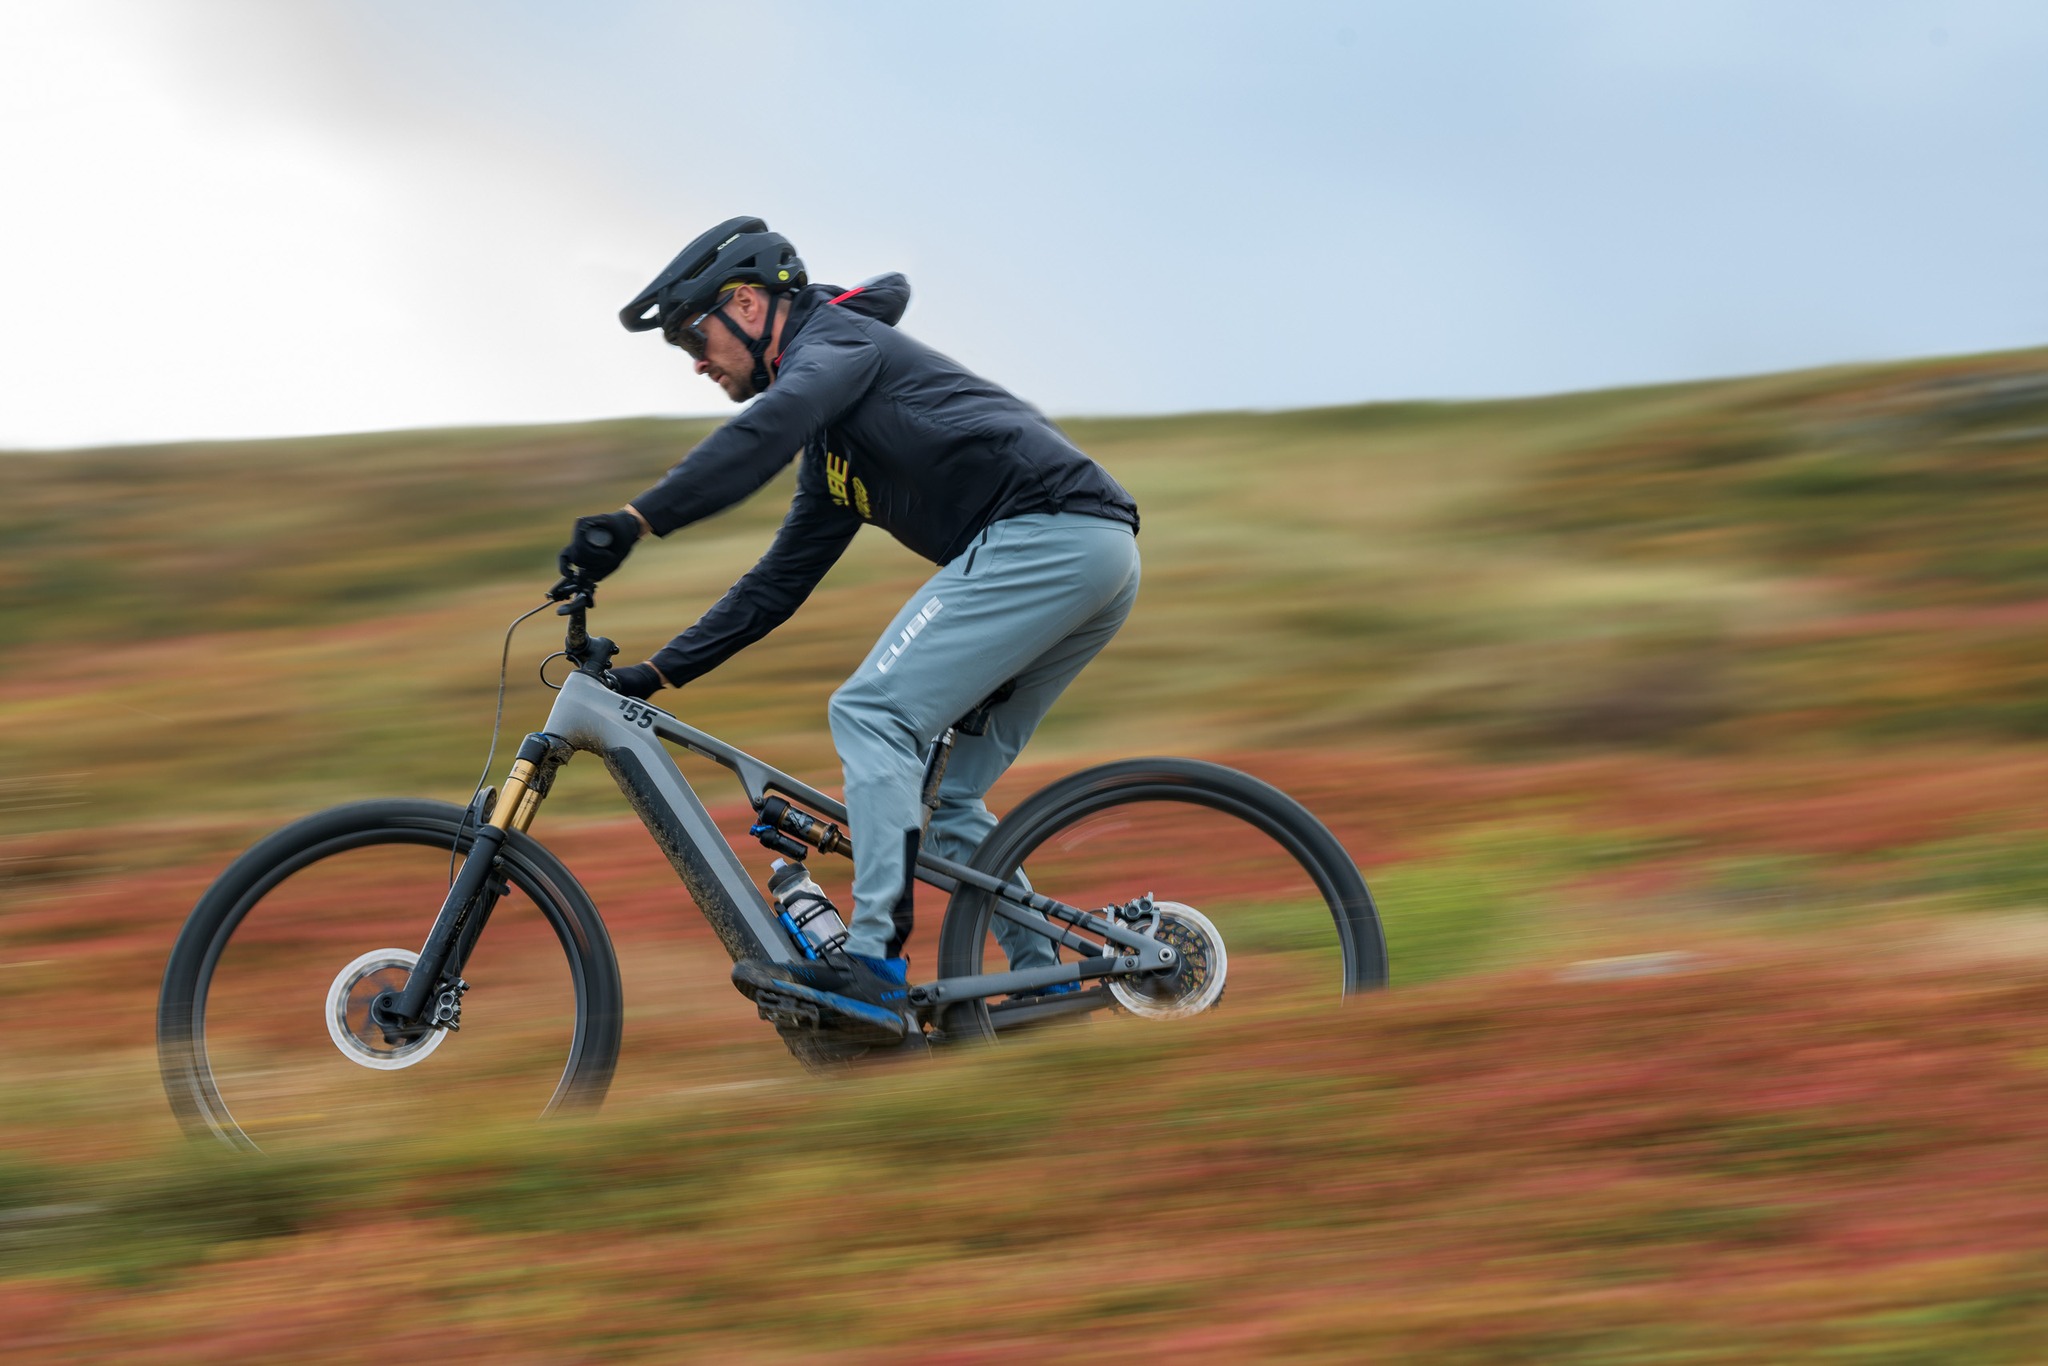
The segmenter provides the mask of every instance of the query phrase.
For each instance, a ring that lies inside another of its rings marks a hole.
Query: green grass
[[[1389,954],[1398,984],[1414,985],[1478,969],[1502,954],[1501,933],[1509,922],[1515,889],[1499,868],[1461,861],[1397,866],[1375,878],[1377,899],[1385,906],[1383,914]]]

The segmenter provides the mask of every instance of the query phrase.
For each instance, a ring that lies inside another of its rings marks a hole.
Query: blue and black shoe
[[[834,1033],[867,1044],[901,1043],[912,1027],[908,1013],[907,964],[903,959],[877,959],[837,951],[818,961],[780,963],[749,959],[735,964],[731,976],[736,988],[755,1002],[762,1017],[783,1030],[810,1029]]]

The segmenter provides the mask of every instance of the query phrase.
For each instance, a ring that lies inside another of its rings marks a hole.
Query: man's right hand
[[[613,668],[610,672],[610,685],[613,691],[623,696],[643,700],[667,685],[659,671],[649,662]]]
[[[579,571],[592,581],[600,580],[616,570],[628,555],[643,529],[642,521],[631,509],[587,516],[576,519],[571,541],[558,555],[558,567],[565,577]]]

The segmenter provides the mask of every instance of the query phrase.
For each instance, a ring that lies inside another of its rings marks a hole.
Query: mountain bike
[[[595,585],[567,579],[554,590],[568,668],[543,728],[525,737],[500,788],[481,785],[469,806],[414,798],[342,805],[290,823],[239,855],[202,896],[180,932],[165,972],[158,1016],[159,1063],[172,1107],[187,1130],[249,1151],[335,1128],[372,1138],[521,1089],[541,1114],[595,1108],[617,1066],[625,1018],[619,963],[599,909],[567,867],[528,833],[565,763],[581,752],[599,758],[731,958],[794,962],[825,949],[763,893],[666,746],[734,775],[753,813],[746,834],[785,859],[852,860],[845,807],[822,791],[606,682],[617,646],[587,630]],[[1055,781],[1009,810],[966,864],[921,852],[914,876],[946,897],[933,978],[908,982],[904,1010],[875,1021],[907,1053],[1105,1013],[1168,1021],[1218,1011],[1227,991],[1251,1028],[1268,1005],[1383,987],[1389,967],[1375,904],[1357,866],[1322,822],[1274,786],[1221,765],[1181,757],[1108,762]],[[827,1068],[843,1059],[809,1003],[796,994],[754,1002],[801,1062]],[[1053,965],[1010,971],[992,930],[1001,919],[1054,943]],[[987,703],[933,743],[926,766],[925,805],[933,809],[956,733],[971,733]]]

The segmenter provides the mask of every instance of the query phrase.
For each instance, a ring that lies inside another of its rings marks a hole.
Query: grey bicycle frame
[[[754,808],[775,793],[835,822],[847,822],[846,807],[822,792],[646,702],[620,696],[580,670],[567,675],[550,712],[544,734],[600,757],[732,957],[795,961],[800,953],[778,922],[776,913],[729,845],[663,742],[671,743],[734,772]],[[944,858],[921,852],[916,870],[919,880],[949,892],[963,885],[993,894],[996,912],[1083,955],[1080,960],[1034,969],[943,979],[913,988],[909,996],[917,1006],[956,1001],[1168,967],[1173,961],[1172,949],[1105,916],[1081,910]],[[1108,953],[1055,922],[1082,926],[1116,948]]]

